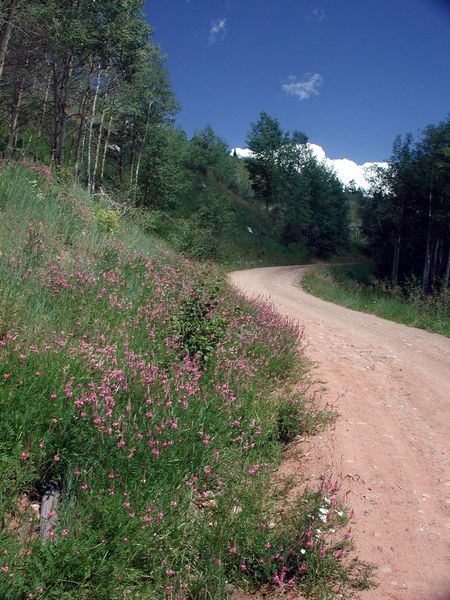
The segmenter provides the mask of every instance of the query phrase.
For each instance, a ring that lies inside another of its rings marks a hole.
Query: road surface
[[[231,273],[231,281],[246,295],[269,299],[280,312],[304,324],[307,341],[307,354],[317,366],[314,374],[327,384],[326,396],[335,401],[340,417],[332,429],[308,442],[301,455],[289,460],[287,467],[293,474],[328,468],[340,475],[350,491],[349,502],[358,517],[353,529],[357,555],[378,565],[378,588],[361,593],[362,600],[450,600],[450,565],[449,556],[450,534],[450,339],[325,302],[306,293],[300,287],[301,276],[307,267],[288,266],[255,269]]]

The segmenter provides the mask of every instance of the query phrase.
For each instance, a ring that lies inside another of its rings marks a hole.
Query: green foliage
[[[110,234],[114,233],[119,227],[120,216],[115,210],[104,208],[99,208],[96,212],[97,225],[100,231]]]
[[[204,129],[196,133],[190,141],[186,158],[186,163],[188,168],[199,171],[204,177],[209,173],[227,185],[232,182],[234,173],[234,163],[232,157],[230,157],[227,143],[221,137],[216,134],[210,126],[206,126]]]
[[[144,150],[151,149],[150,130],[171,121],[177,109],[160,48],[151,40],[151,28],[144,17],[142,0],[47,0],[43,2],[23,2],[19,4],[17,18],[21,23],[21,28],[14,28],[3,81],[2,96],[5,120],[9,121],[6,151],[9,156],[20,155],[48,162],[53,159],[59,169],[68,168],[73,179],[84,182],[90,190],[106,183],[122,190],[138,185]],[[49,110],[49,98],[53,106]]]
[[[283,132],[277,120],[262,112],[257,123],[253,125],[248,135],[249,147],[254,151],[254,157],[246,160],[256,198],[265,207],[273,222],[282,243],[288,244],[305,242],[312,254],[323,257],[346,249],[349,239],[348,201],[341,184],[333,172],[314,158],[307,145],[307,136],[301,132],[295,131],[291,134]]]
[[[318,409],[314,396],[312,400],[304,394],[281,399],[278,409],[278,432],[279,440],[285,444],[289,444],[299,436],[316,434],[330,424],[335,416],[332,410],[328,407]]]
[[[227,199],[223,192],[221,193],[217,191],[211,193],[208,190],[199,195],[201,204],[199,209],[193,214],[191,218],[183,220],[179,229],[173,239],[176,249],[182,253],[193,258],[202,260],[220,258],[221,245],[219,239],[222,232],[227,229],[230,221],[230,214]]]
[[[230,190],[240,198],[248,202],[252,202],[254,198],[254,195],[249,173],[248,169],[246,167],[245,162],[235,157],[233,161],[234,171],[233,176],[229,186]]]
[[[145,148],[142,169],[142,183],[140,187],[139,204],[152,210],[159,209],[166,210],[176,207],[185,186],[185,175],[182,164],[186,149],[186,142],[182,136],[168,128],[154,127],[149,134],[150,144]]]
[[[247,136],[246,142],[249,149],[254,152],[257,158],[265,162],[273,162],[276,158],[277,152],[288,140],[287,134],[282,129],[277,119],[270,117],[266,112],[261,112],[257,121],[252,124]]]
[[[174,330],[184,351],[193,359],[199,359],[206,362],[214,351],[224,335],[226,326],[226,321],[217,310],[220,304],[220,293],[223,283],[218,280],[204,283],[193,289],[191,295],[184,300],[179,315],[174,318]]]
[[[369,196],[360,198],[360,213],[362,221],[362,230],[367,239],[369,252],[377,264],[380,277],[389,277],[392,284],[403,284],[411,276],[420,278],[423,292],[436,291],[441,288],[447,289],[450,266],[450,119],[428,126],[416,141],[410,133],[403,138],[398,136],[394,142],[392,156],[386,169],[378,169],[373,175]]]
[[[358,577],[350,582],[342,560],[349,543],[335,531],[346,524],[349,514],[332,484],[300,499],[280,513],[279,496],[270,493],[272,476],[282,454],[273,402],[274,389],[298,366],[298,330],[267,305],[250,303],[236,294],[214,273],[175,255],[158,251],[154,240],[144,235],[130,213],[121,218],[113,240],[98,231],[94,199],[76,189],[58,190],[29,170],[9,168],[1,172],[0,271],[0,304],[12,307],[0,330],[0,455],[1,509],[0,564],[0,597],[5,600],[31,597],[58,600],[126,598],[155,599],[179,596],[224,598],[239,587],[275,586],[276,578],[291,578],[301,592],[331,594],[359,584]],[[55,531],[46,543],[39,538],[39,522],[32,509],[51,480],[62,490]],[[25,247],[28,238],[37,252]]]

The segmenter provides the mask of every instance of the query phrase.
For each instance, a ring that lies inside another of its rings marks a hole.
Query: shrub
[[[110,234],[114,233],[119,227],[120,217],[118,213],[114,210],[105,208],[99,208],[96,213],[96,219],[99,230],[105,233]]]
[[[200,282],[192,291],[190,296],[183,301],[179,315],[174,317],[174,329],[184,351],[193,359],[197,358],[206,361],[211,353],[215,350],[218,344],[223,337],[226,326],[226,320],[215,311],[220,303],[220,291],[221,287],[218,281]]]

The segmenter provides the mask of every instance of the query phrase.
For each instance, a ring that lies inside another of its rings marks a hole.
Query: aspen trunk
[[[444,290],[448,290],[449,285],[450,267],[450,240],[449,243],[447,259],[446,267],[443,279],[443,288]]]
[[[87,129],[88,128],[84,127],[82,133],[81,143],[80,158],[80,163],[79,161],[80,167],[77,173],[75,183],[78,183],[80,175],[81,175],[81,167],[84,163],[85,149],[87,133]]]
[[[9,126],[8,139],[6,151],[6,155],[10,157],[13,153],[15,146],[16,140],[17,126],[21,107],[24,88],[25,80],[25,76],[23,76],[20,81],[16,92],[14,105],[11,113]]]
[[[4,67],[13,25],[13,20],[17,7],[19,3],[19,0],[10,0],[10,1],[6,8],[5,13],[4,23],[0,33],[0,81],[3,74]]]
[[[77,183],[79,179],[81,168],[80,161],[82,150],[82,143],[83,137],[86,127],[85,127],[87,112],[87,104],[91,88],[91,78],[94,66],[93,62],[91,59],[90,67],[85,90],[81,99],[79,113],[80,111],[80,121],[78,129],[75,157],[74,171],[75,179],[75,183]]]
[[[136,147],[136,139],[135,128],[133,124],[133,133],[132,144],[130,162],[130,179],[131,185],[133,184],[134,166],[135,155]]]
[[[436,280],[436,276],[438,268],[438,259],[440,242],[440,238],[437,238],[435,242],[434,241],[433,254],[431,270],[431,277],[430,275],[432,289],[433,288],[434,288]]]
[[[428,224],[427,237],[425,254],[422,280],[422,289],[425,294],[428,289],[429,284],[429,280],[431,261],[431,244],[432,222],[432,194],[430,188],[429,195]]]
[[[102,137],[105,117],[105,108],[102,112],[102,114],[99,129],[97,140],[95,155],[93,172],[91,186],[91,192],[95,192],[95,187],[97,171],[99,159],[101,141]]]
[[[138,181],[140,168],[143,152],[147,138],[149,129],[150,119],[150,113],[153,102],[154,101],[150,101],[148,106],[146,124],[143,138],[141,144],[141,146],[138,157],[135,172],[135,177],[134,181],[136,187],[138,183]],[[136,199],[136,189],[134,195]]]
[[[70,85],[73,73],[73,55],[69,54],[65,62],[60,85],[58,79],[58,68],[55,61],[53,65],[53,81],[55,109],[56,111],[54,127],[54,150],[53,154],[55,163],[59,168],[64,162],[64,150],[66,134],[67,118],[67,113]]]
[[[101,163],[100,184],[101,185],[103,185],[105,168],[106,159],[110,136],[113,120],[113,113],[111,109],[111,113],[108,125],[104,143],[102,159]]]
[[[80,121],[77,138],[75,157],[74,171],[75,179],[77,182],[81,171],[80,163],[82,148],[82,144],[83,136],[86,130],[86,122],[87,102],[89,94],[89,85],[84,94],[81,102],[80,111]]]
[[[401,235],[399,232],[396,237],[394,251],[391,279],[392,285],[397,285],[398,279],[399,257],[400,257]]]
[[[92,145],[93,127],[96,114],[96,107],[99,93],[102,70],[99,68],[97,76],[95,92],[93,102],[89,127],[88,149],[87,170],[87,188],[90,193],[91,190],[92,183],[91,164]]]
[[[46,85],[44,98],[42,110],[41,115],[39,122],[34,148],[34,155],[33,160],[36,161],[37,159],[37,152],[39,143],[42,136],[42,131],[47,111],[47,107],[48,99],[50,91],[51,77],[51,69],[49,68]]]

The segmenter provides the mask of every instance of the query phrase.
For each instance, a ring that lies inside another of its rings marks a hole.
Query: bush
[[[184,300],[179,314],[174,319],[174,329],[184,351],[193,359],[199,359],[206,362],[209,356],[213,353],[224,334],[226,326],[226,320],[215,311],[220,303],[220,293],[221,285],[214,280],[209,283],[201,283],[194,288],[190,296]]]
[[[115,211],[111,209],[103,208],[99,208],[96,213],[96,219],[99,230],[105,233],[110,234],[114,233],[118,229],[120,220],[120,215]]]
[[[222,193],[216,193],[204,192],[200,197],[201,207],[195,212],[191,218],[182,220],[178,232],[172,236],[172,240],[177,250],[182,253],[192,258],[199,260],[216,259],[221,257],[222,251],[222,247],[221,239],[223,234],[227,229],[230,223],[230,211],[226,195]]]

